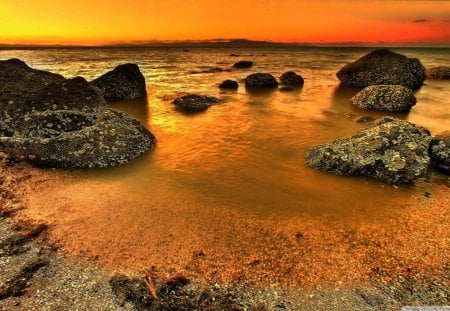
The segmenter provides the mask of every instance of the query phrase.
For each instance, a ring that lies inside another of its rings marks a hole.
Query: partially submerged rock
[[[280,77],[280,81],[282,85],[293,87],[298,87],[303,86],[304,82],[304,79],[299,75],[292,71],[290,71],[283,73]]]
[[[219,86],[219,88],[226,89],[238,89],[238,82],[237,82],[233,80],[224,80]]]
[[[184,112],[191,113],[200,112],[205,110],[215,103],[220,102],[216,97],[210,96],[193,94],[189,94],[177,98],[171,103],[175,105],[177,110]]]
[[[276,80],[271,74],[265,73],[255,73],[246,77],[245,82],[245,86],[249,88],[275,88],[278,86],[278,82]]]
[[[252,67],[253,66],[253,62],[251,61],[240,61],[236,62],[233,66],[234,68],[241,69],[247,69]]]
[[[425,79],[425,69],[421,63],[417,58],[411,58],[392,52],[387,49],[378,49],[367,54],[356,61],[343,67],[337,74],[337,76],[343,85],[354,87],[365,87],[371,85],[402,85],[406,87],[414,89],[420,87]]]
[[[426,171],[430,161],[428,154],[428,149],[431,138],[428,130],[405,121],[390,117],[385,117],[375,120],[374,125],[360,130],[354,135],[348,138],[335,140],[327,144],[315,146],[306,153],[306,161],[307,165],[323,171],[331,172],[340,175],[363,175],[393,183],[406,183],[411,182],[422,176]]]
[[[367,123],[375,121],[373,120],[375,119],[371,116],[367,115],[364,115],[357,117],[355,120],[356,123]]]
[[[111,71],[92,81],[91,84],[99,88],[101,93],[105,99],[109,101],[112,100],[116,101],[123,100],[130,100],[145,97],[146,95],[146,86],[145,79],[140,70],[138,65],[129,63],[127,64],[119,65]]]
[[[450,67],[446,66],[439,66],[435,67],[431,67],[427,69],[427,77],[433,79],[438,79],[449,80],[450,78]]]
[[[446,131],[442,133],[433,137],[430,144],[429,153],[431,161],[431,165],[438,170],[450,176],[450,131]]]
[[[416,99],[411,89],[398,85],[376,85],[374,86],[368,86],[351,98],[350,102],[359,108],[365,110],[376,110],[392,112],[408,112],[416,103]]]

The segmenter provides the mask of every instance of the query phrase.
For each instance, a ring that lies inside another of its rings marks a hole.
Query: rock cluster
[[[392,52],[387,49],[378,49],[367,54],[356,61],[343,67],[337,74],[337,76],[343,85],[354,87],[365,87],[371,85],[402,85],[409,88],[415,89],[421,86],[426,77],[425,72],[425,68],[417,58],[411,58]]]
[[[17,159],[25,159],[34,164],[51,167],[82,168],[115,166],[129,161],[151,148],[155,142],[155,137],[136,120],[123,113],[110,109],[106,104],[98,89],[82,78],[66,79],[62,76],[30,68],[24,62],[17,60],[0,61],[0,107],[1,111],[0,136],[0,151],[6,152]]]
[[[245,78],[245,86],[249,88],[275,88],[279,85],[278,84],[277,80],[271,74],[265,73],[255,73],[251,74]]]
[[[425,173],[430,162],[428,151],[431,138],[428,130],[405,121],[390,117],[384,117],[375,121],[374,125],[360,130],[354,135],[348,138],[336,140],[324,145],[319,145],[308,150],[306,157],[307,165],[323,171],[331,172],[340,175],[366,175],[384,181],[395,183],[406,183],[414,181]]]
[[[368,86],[351,98],[350,102],[359,108],[365,110],[377,110],[391,112],[406,112],[410,110],[412,106],[416,104],[416,99],[411,89],[398,85],[375,85],[373,86]]]
[[[189,94],[177,98],[171,103],[175,106],[177,110],[187,113],[194,113],[203,111],[210,107],[213,104],[219,102],[217,98],[210,96],[193,94]]]
[[[430,145],[429,152],[430,157],[431,161],[431,165],[438,170],[450,176],[450,131],[446,131],[432,138]]]

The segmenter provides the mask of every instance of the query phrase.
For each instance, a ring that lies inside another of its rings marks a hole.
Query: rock
[[[154,136],[137,121],[123,113],[110,109],[98,89],[82,78],[66,79],[61,76],[29,68],[25,63],[17,60],[0,61],[0,104],[2,121],[0,125],[0,150],[9,154],[12,158],[26,160],[36,165],[49,167],[82,168],[115,166],[129,161],[152,147],[155,142]]]
[[[337,74],[337,76],[343,85],[353,87],[365,87],[371,85],[402,85],[406,87],[414,89],[420,87],[425,79],[425,69],[421,63],[417,58],[411,58],[392,52],[387,49],[378,49],[367,54],[356,61],[343,67]]]
[[[134,278],[130,278],[126,276],[122,275],[118,275],[112,277],[110,281],[110,285],[112,290],[116,297],[120,306],[122,306],[127,302],[132,303],[137,310],[146,310],[150,308],[154,300],[144,282],[138,279]]]
[[[358,123],[366,123],[373,122],[374,120],[374,118],[372,116],[364,115],[362,116],[361,116],[355,119],[355,122]]]
[[[232,80],[224,80],[219,86],[219,88],[226,89],[238,89],[238,83],[236,81]]]
[[[450,67],[446,66],[440,66],[436,67],[432,67],[427,69],[427,77],[433,79],[442,79],[446,80],[450,79]]]
[[[280,77],[280,81],[282,85],[294,87],[299,87],[303,85],[304,83],[304,79],[299,75],[292,71],[290,71],[283,73]]]
[[[241,69],[247,69],[252,67],[253,66],[253,62],[251,61],[238,61],[240,62],[236,62],[233,66],[234,68]]]
[[[426,171],[430,161],[428,150],[431,138],[428,130],[405,121],[390,117],[385,117],[375,120],[374,125],[360,130],[354,135],[348,138],[335,140],[327,144],[315,146],[306,153],[306,164],[311,167],[340,175],[363,175],[393,183],[406,183],[414,181],[423,175]]]
[[[265,73],[255,73],[246,77],[245,82],[245,86],[249,88],[275,88],[278,86],[278,82],[276,80],[271,74]]]
[[[117,101],[122,100],[130,100],[145,97],[146,95],[146,88],[145,79],[140,70],[138,65],[129,63],[127,64],[119,65],[111,71],[92,81],[91,84],[99,88],[101,93],[106,100],[113,100]]]
[[[432,166],[438,170],[446,174],[446,175],[450,175],[450,131],[446,131],[432,138],[430,145],[429,152],[431,163]]]
[[[375,85],[373,86],[368,86],[351,98],[350,102],[359,108],[365,110],[376,110],[392,112],[407,112],[416,104],[416,99],[411,89],[398,85]]]
[[[177,98],[171,103],[175,105],[177,110],[184,112],[191,113],[200,112],[205,110],[210,107],[214,103],[220,102],[217,98],[210,96],[199,95],[193,94],[189,94]]]
[[[279,88],[279,91],[284,92],[291,92],[296,90],[296,88],[291,86],[281,86],[283,87]]]

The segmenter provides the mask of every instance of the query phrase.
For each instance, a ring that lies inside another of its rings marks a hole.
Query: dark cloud
[[[426,23],[431,21],[428,19],[418,19],[413,21],[415,23]]]

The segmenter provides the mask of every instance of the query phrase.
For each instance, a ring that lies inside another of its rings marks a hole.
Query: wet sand
[[[155,193],[155,202],[149,202],[148,217],[144,220],[139,211],[133,210],[133,201],[112,201],[106,194],[101,201],[92,199],[70,172],[36,169],[24,164],[16,164],[12,167],[1,168],[4,177],[20,175],[14,197],[25,205],[14,217],[34,223],[46,222],[49,226],[45,242],[56,247],[64,254],[87,265],[93,264],[112,272],[138,276],[151,275],[157,279],[166,279],[174,275],[183,275],[197,284],[232,284],[237,287],[244,284],[267,291],[281,291],[298,294],[286,299],[302,300],[307,297],[312,310],[318,309],[330,292],[347,297],[357,296],[359,300],[351,303],[371,302],[379,306],[411,304],[418,305],[449,304],[450,274],[450,222],[448,178],[431,174],[430,181],[415,185],[423,190],[422,194],[413,196],[401,204],[389,202],[391,214],[364,220],[348,218],[344,221],[333,216],[254,214],[231,207],[211,205],[207,214],[197,206],[197,202],[174,202],[161,188],[161,193]],[[109,209],[117,209],[126,206],[119,219],[111,219]]]

